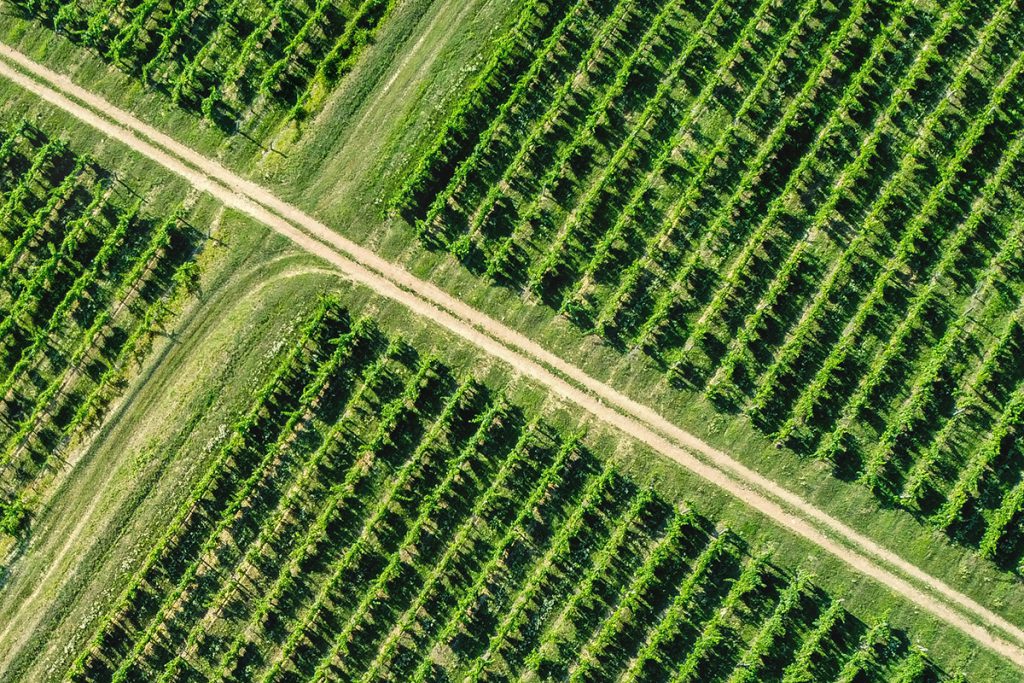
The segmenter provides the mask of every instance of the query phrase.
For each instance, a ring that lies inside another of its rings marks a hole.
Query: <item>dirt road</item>
[[[212,159],[206,158],[7,46],[0,46],[0,75],[186,179],[192,185],[261,222],[340,269],[348,278],[400,303],[463,338],[602,420],[647,444],[794,533],[815,544],[1013,662],[1024,669],[1024,631],[791,492],[669,422],[650,407],[639,404],[560,359],[521,334],[484,315],[438,288],[345,238],[311,216],[277,198],[270,191],[231,172]]]

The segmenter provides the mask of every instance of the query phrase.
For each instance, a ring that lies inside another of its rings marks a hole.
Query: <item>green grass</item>
[[[20,648],[4,647],[9,673],[32,666],[41,668],[49,656],[60,656],[63,639],[52,637],[65,629],[74,637],[81,619],[95,618],[95,604],[112,598],[112,590],[144,553],[150,538],[166,521],[163,511],[187,490],[187,483],[200,472],[210,443],[252,389],[276,353],[292,334],[300,314],[294,312],[294,301],[336,279],[308,258],[290,251],[280,239],[250,225],[239,231],[237,224],[220,226],[215,232],[222,245],[206,256],[202,303],[187,310],[169,336],[157,344],[151,358],[96,437],[90,442],[49,502],[33,519],[30,544],[11,567],[0,601],[1,621],[12,628],[7,638],[31,636]],[[49,581],[41,598],[51,605],[45,611],[24,598],[33,593],[44,575]],[[18,632],[25,620],[43,619],[26,633]],[[189,458],[172,458],[179,445],[194,455]],[[222,211],[207,204],[203,213],[213,218]],[[70,573],[47,574],[58,567]],[[81,524],[78,535],[70,533]]]
[[[1018,82],[1024,63],[1002,47],[1014,24],[1001,3],[933,10],[908,2],[889,7],[860,0],[835,6],[717,3],[701,6],[553,2],[549,13],[526,11],[527,29],[509,32],[498,59],[466,93],[435,144],[417,162],[390,206],[413,223],[425,243],[454,253],[467,267],[553,308],[618,349],[647,353],[677,385],[705,391],[722,411],[747,414],[772,440],[832,465],[838,477],[863,481],[885,505],[904,508],[1014,571],[1021,548],[1004,526],[1020,508],[1008,494],[1021,479],[1014,445],[999,442],[1000,429],[1019,423],[1018,306],[1021,290],[1018,166],[1023,145],[1015,136],[1022,124]],[[982,402],[947,397],[960,392],[985,396]]]
[[[30,521],[38,501],[48,498],[49,482],[106,413],[107,407],[131,378],[159,330],[189,298],[189,277],[203,241],[200,233],[179,219],[182,195],[155,215],[145,203],[106,169],[23,120],[5,132],[4,185],[5,205],[3,315],[4,420],[3,439],[4,481],[3,508],[20,508],[25,518],[21,526]],[[4,548],[25,541],[26,530],[10,524],[1,542]]]
[[[567,429],[580,423],[579,412],[550,399],[544,391],[391,302],[362,289],[347,286],[313,260],[246,218],[221,210],[202,200],[195,213],[210,218],[217,241],[204,257],[203,304],[190,310],[144,370],[144,380],[133,386],[116,413],[75,467],[33,526],[33,548],[16,563],[0,598],[0,622],[12,624],[12,633],[41,615],[25,599],[45,576],[40,595],[52,603],[24,642],[8,650],[8,676],[29,680],[72,656],[76,645],[129,578],[148,545],[203,465],[221,430],[241,408],[274,356],[293,334],[299,318],[293,305],[328,290],[339,295],[347,308],[372,317],[387,333],[402,336],[424,353],[434,349],[454,371],[467,370],[529,411],[542,411],[554,425]],[[585,417],[594,451],[601,457],[614,459],[636,481],[649,484],[670,501],[692,502],[700,512],[730,527],[752,548],[771,547],[773,560],[783,567],[808,569],[822,589],[845,597],[849,610],[867,622],[886,607],[894,607],[893,625],[907,629],[913,641],[926,645],[937,662],[948,671],[964,665],[972,680],[1014,680],[1015,674],[985,649],[966,661],[959,654],[973,649],[964,638],[910,605],[900,608],[901,601],[868,580],[852,576],[846,566],[753,514],[741,503],[718,493],[670,462]],[[79,537],[69,534],[96,500]],[[168,458],[180,448],[200,457]],[[54,565],[63,569],[48,575]]]
[[[380,639],[390,631],[390,619],[397,618],[414,594],[424,585],[435,560],[448,555],[447,541],[458,537],[459,569],[434,597],[454,619],[465,619],[466,610],[443,598],[468,586],[459,576],[485,557],[499,557],[507,538],[519,550],[508,555],[524,559],[510,564],[525,571],[506,578],[500,570],[493,573],[490,595],[500,602],[501,586],[514,592],[524,585],[524,576],[544,576],[545,592],[523,613],[546,624],[542,606],[554,601],[555,609],[576,575],[569,568],[587,569],[587,559],[621,518],[637,491],[627,479],[605,478],[606,467],[591,461],[589,440],[567,449],[579,427],[578,420],[552,432],[543,421],[529,442],[528,457],[515,457],[506,453],[522,454],[522,426],[547,412],[544,405],[524,410],[516,399],[515,378],[503,388],[504,402],[466,377],[471,368],[448,368],[445,357],[382,339],[369,317],[353,322],[343,303],[329,301],[330,314],[313,328],[303,327],[303,355],[276,382],[288,388],[266,404],[261,397],[245,414],[259,414],[259,427],[249,426],[223,442],[238,465],[211,470],[220,497],[200,496],[202,512],[191,515],[187,528],[199,531],[175,532],[177,539],[188,533],[189,544],[176,541],[173,550],[157,557],[158,569],[147,563],[142,591],[114,608],[118,626],[105,628],[75,679],[103,678],[110,671],[129,672],[130,677],[156,678],[170,666],[205,673],[227,668],[234,677],[261,680],[266,672],[295,668],[309,675],[317,658],[330,650],[317,641],[294,636],[313,622],[316,632],[331,637],[319,624],[352,618],[357,604],[373,610],[372,626],[362,621],[357,631],[364,646],[342,649],[331,672],[346,679],[356,675],[372,660]],[[499,645],[492,619],[502,620],[499,603],[486,607],[489,600],[474,600],[476,616],[458,628],[443,627],[440,642],[452,646],[451,654],[433,656],[420,638],[402,667],[407,677],[421,658],[447,668],[451,677],[459,678],[471,669],[470,660],[488,641],[502,652],[507,666],[518,669],[527,652]],[[635,531],[638,557],[655,557],[656,540],[680,518],[665,505],[650,501],[641,506],[648,523]],[[678,550],[692,561],[698,548],[711,542],[707,535],[710,521],[687,517],[685,539]],[[738,612],[737,640],[723,649],[749,641],[765,604],[755,599]],[[698,582],[699,592],[717,596],[740,567],[723,557],[724,564]],[[307,603],[337,576],[343,577],[341,591],[331,591],[328,603],[313,602],[324,615],[309,623],[294,603]],[[322,527],[330,542],[316,541],[306,556],[288,549],[307,546],[303,532],[309,519],[320,519],[320,509],[334,517]],[[578,510],[586,510],[589,523],[570,532],[574,544],[548,546],[545,536],[560,537],[558,520],[572,520]],[[766,592],[753,591],[771,605],[778,578],[787,583],[789,572],[758,564]],[[229,510],[220,512],[227,499],[237,500],[235,492],[245,490],[247,517],[241,521]],[[735,559],[763,554],[740,537],[726,555]],[[378,518],[377,522],[364,545],[353,543],[360,519]],[[323,501],[333,497],[333,486],[342,481],[360,482],[342,497],[345,506]],[[163,650],[154,652],[144,646],[154,628],[159,623]],[[488,532],[461,523],[471,507],[476,510]],[[518,510],[515,517],[526,521],[523,534],[508,534],[509,514]],[[378,439],[379,418],[401,415],[385,429],[393,439]],[[816,614],[828,599],[812,590],[806,595]],[[278,670],[276,652],[281,643],[293,665]],[[612,594],[621,593],[629,580],[629,570],[614,580]],[[235,652],[236,634],[247,634],[242,641],[245,654],[232,658],[223,653]],[[193,643],[185,664],[173,656],[184,648],[183,641]],[[591,500],[589,492],[602,481],[610,485],[601,496]],[[395,571],[365,569],[390,558]],[[246,597],[246,593],[276,595],[270,603]],[[627,658],[604,658],[607,666],[624,666]],[[211,604],[218,607],[212,620],[199,620]],[[569,666],[582,642],[567,646]],[[409,633],[430,627],[432,619],[422,619]],[[231,589],[241,575],[247,590],[239,593]],[[242,480],[265,482],[255,489],[243,489]],[[550,568],[549,561],[564,568],[551,574],[535,573]],[[901,658],[902,648],[896,647],[882,659]],[[287,555],[289,566],[264,560]],[[259,616],[264,606],[278,617],[269,620]],[[676,559],[670,554],[663,562],[668,573]],[[398,602],[394,607],[376,597],[385,594]],[[203,566],[199,578],[183,567]],[[655,620],[639,619],[640,633]],[[614,452],[619,444],[602,444],[602,451]],[[326,374],[316,369],[317,363],[332,365]],[[378,577],[392,577],[387,584],[374,585]],[[160,603],[176,607],[161,615]],[[572,466],[561,458],[574,453]],[[460,633],[475,633],[469,643]],[[533,501],[523,508],[522,495]],[[392,486],[402,487],[394,499]],[[431,613],[433,600],[422,608]],[[392,670],[394,680],[406,679]],[[326,333],[316,331],[326,326],[333,331]],[[230,535],[236,544],[222,542]],[[177,604],[183,586],[188,590]],[[855,633],[862,628],[850,621]],[[481,439],[467,440],[475,432]],[[714,611],[705,607],[704,618]],[[222,474],[235,470],[244,475]],[[666,586],[670,596],[676,586]],[[630,647],[629,637],[620,644]]]
[[[345,85],[299,138],[274,142],[288,155],[267,154],[244,139],[230,138],[142,89],[130,78],[39,29],[5,17],[4,39],[153,123],[192,146],[257,179],[353,239],[374,246],[385,255],[534,339],[635,399],[654,406],[669,419],[789,487],[807,499],[1017,623],[1024,621],[1020,583],[926,528],[904,511],[884,509],[862,488],[837,481],[826,466],[777,448],[742,418],[720,416],[700,394],[670,387],[656,366],[640,354],[623,354],[580,332],[553,311],[470,274],[450,256],[423,250],[404,221],[382,219],[383,201],[397,189],[408,166],[441,123],[472,69],[514,14],[508,5],[494,1],[469,4],[419,1],[404,5]],[[594,434],[637,480],[649,482],[671,499],[694,498],[703,513],[727,522],[754,546],[773,542],[780,565],[811,567],[826,590],[848,594],[851,609],[864,619],[887,606],[896,606],[896,619],[945,666],[953,668],[964,652],[977,652],[968,665],[973,680],[1016,680],[1019,676],[999,660],[867,580],[855,578],[841,564],[751,514],[742,504],[722,496],[673,464],[594,426]],[[199,463],[170,463],[165,471],[157,465],[166,449],[143,435],[165,436],[167,418],[157,419],[141,409],[127,423],[147,426],[103,436],[82,462],[90,473],[68,478],[61,504],[35,525],[40,544],[16,565],[2,596],[22,594],[64,541],[56,522],[70,520],[91,496],[90,486],[108,475],[106,462],[123,462],[123,439],[137,431],[135,465],[116,475],[118,481],[133,482],[119,507],[113,500],[105,512],[104,540],[127,528],[126,537],[145,538],[182,490],[174,484],[198,469]],[[142,545],[88,555],[83,572],[98,577],[55,610],[62,629],[32,634],[31,646],[12,657],[43,672],[66,635],[83,619],[96,619],[95,602],[108,602],[129,574],[120,563],[138,561]],[[269,302],[256,313],[227,315],[224,308],[194,314],[207,323],[209,335],[233,324],[246,331],[223,344],[266,349],[270,337],[294,319],[293,306],[334,279],[314,274],[263,290]],[[374,313],[382,325],[423,348],[445,348],[452,365],[472,366],[495,388],[509,381],[509,371],[482,358],[442,333],[364,291],[345,290],[346,306]],[[218,235],[230,235],[231,256],[249,265],[214,266],[225,284],[207,284],[210,298],[224,286],[224,307],[284,264],[311,264],[305,257],[293,255],[248,280],[233,274],[289,249],[244,220],[231,216]],[[181,184],[110,142],[76,125],[74,144],[116,164],[145,194],[181,191]],[[198,422],[188,443],[203,445],[239,404],[243,388],[225,379],[225,394],[193,388],[171,423],[186,426],[216,396],[216,412]],[[65,118],[5,85],[3,110],[8,117],[26,110],[43,113],[38,125],[58,131],[70,128]],[[152,377],[187,375],[207,354],[191,359],[190,346],[177,348],[177,365],[165,358]],[[435,31],[411,56],[387,93],[380,92],[425,27]],[[543,392],[517,382],[513,391],[526,406],[545,403]],[[150,404],[159,403],[158,380],[150,378],[142,391],[152,391]],[[236,369],[238,377],[256,376],[260,365]],[[133,495],[146,504],[134,515]],[[237,356],[253,360],[260,352]]]

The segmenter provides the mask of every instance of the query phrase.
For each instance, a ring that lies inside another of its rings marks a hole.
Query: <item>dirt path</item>
[[[161,165],[228,205],[253,217],[343,271],[352,280],[362,284],[442,326],[611,425],[640,440],[796,534],[813,543],[1024,669],[1024,631],[996,614],[789,491],[676,426],[650,408],[636,402],[552,354],[523,335],[482,314],[438,288],[341,236],[319,221],[277,198],[271,192],[206,158],[4,44],[0,48],[0,75]]]

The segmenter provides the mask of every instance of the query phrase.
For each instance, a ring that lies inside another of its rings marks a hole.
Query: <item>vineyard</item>
[[[0,349],[0,680],[81,683],[219,681],[500,681],[1013,683],[1024,669],[1024,60],[1024,8],[1018,0],[60,0],[0,0]]]
[[[191,288],[196,271],[191,257],[198,246],[198,234],[175,214],[158,221],[141,214],[141,202],[119,185],[112,175],[84,156],[75,156],[63,141],[49,139],[26,122],[0,140],[0,485],[0,531],[9,536],[23,533],[30,507],[46,474],[60,466],[66,445],[95,426],[167,314],[166,297],[176,288]]]
[[[174,103],[199,114],[229,131],[263,114],[284,112],[286,120],[303,120],[328,92],[352,69],[361,52],[390,13],[397,0],[311,0],[300,2],[249,0],[144,0],[140,2],[121,0],[12,0],[12,4],[27,15],[35,17],[58,33],[96,52],[102,59],[140,78],[144,83],[167,94]]]
[[[688,507],[676,507],[624,477],[589,451],[583,434],[565,434],[469,377],[457,377],[442,362],[384,334],[364,319],[356,321],[333,299],[322,299],[246,409],[213,450],[210,463],[111,608],[74,647],[81,652],[64,677],[71,681],[284,680],[670,680],[675,681],[944,680],[944,675],[882,615],[871,626],[862,623],[800,573],[788,573]]]
[[[933,4],[866,0],[743,1],[534,0],[526,6],[411,171],[392,203],[431,248],[448,250],[474,271],[545,303],[615,347],[647,352],[676,384],[705,392],[721,410],[745,412],[775,442],[830,463],[838,476],[864,481],[886,505],[904,507],[1006,567],[1019,570],[1024,552],[1024,488],[1018,432],[1024,424],[1024,217],[1019,154],[1024,143],[1022,10],[1014,0]]]

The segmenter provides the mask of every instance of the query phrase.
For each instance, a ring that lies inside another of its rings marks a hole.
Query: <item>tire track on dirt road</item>
[[[443,327],[595,416],[670,458],[793,533],[809,541],[1024,669],[1024,630],[791,492],[675,425],[656,412],[595,379],[515,331],[352,241],[261,187],[178,142],[8,46],[0,44],[0,75],[176,174],[231,207],[245,213],[341,270],[346,276]]]

